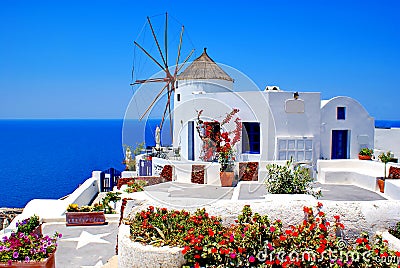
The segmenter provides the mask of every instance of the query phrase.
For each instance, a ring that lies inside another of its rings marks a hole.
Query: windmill
[[[161,119],[160,129],[162,129],[167,114],[167,112],[170,120],[170,133],[172,137],[171,98],[177,87],[177,78],[178,74],[191,57],[195,50],[191,50],[182,63],[179,62],[181,56],[182,42],[184,31],[184,26],[182,25],[180,30],[179,43],[177,50],[177,55],[174,66],[170,67],[168,60],[168,13],[165,14],[164,43],[163,50],[161,47],[152,23],[150,17],[147,17],[147,22],[149,25],[153,39],[158,51],[161,61],[156,59],[152,54],[136,41],[134,41],[135,46],[137,47],[161,69],[161,73],[163,73],[164,77],[153,77],[146,79],[137,79],[131,86],[149,83],[162,83],[164,84],[161,89],[147,108],[140,117],[139,120],[142,120],[149,112],[163,94],[165,92],[167,95],[167,101]]]

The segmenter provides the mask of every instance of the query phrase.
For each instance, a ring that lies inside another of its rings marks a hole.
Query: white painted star
[[[81,266],[81,268],[99,268],[103,266],[103,262],[101,260],[99,261],[93,266]]]
[[[63,239],[62,241],[77,241],[78,243],[76,249],[78,249],[90,243],[96,243],[109,244],[110,242],[103,239],[101,238],[107,236],[111,233],[99,234],[92,234],[85,231],[82,231],[79,237]]]

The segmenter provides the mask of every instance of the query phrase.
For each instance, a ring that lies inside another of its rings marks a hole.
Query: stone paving
[[[56,231],[62,234],[62,238],[58,240],[58,248],[56,252],[56,268],[72,268],[79,267],[83,268],[102,267],[109,259],[115,255],[115,251],[118,231],[118,222],[110,222],[106,225],[79,227],[66,227],[65,223],[46,223],[43,227],[43,234],[52,235]]]
[[[56,231],[64,235],[59,241],[59,246],[56,253],[56,268],[84,268],[103,267],[107,262],[111,258],[115,255],[115,251],[118,229],[118,221],[114,217],[107,225],[78,227],[66,227],[65,222],[60,222],[44,223],[43,230],[44,234],[52,235]],[[233,198],[235,188],[210,186],[204,185],[194,185],[170,182],[146,187],[146,194],[151,197],[163,202],[171,202],[182,206],[201,205],[209,203],[216,199],[229,199]],[[316,183],[315,187],[320,187],[324,195],[320,200],[353,201],[357,200],[362,201],[385,200],[380,194],[373,192],[351,185],[329,185]],[[237,196],[237,200],[263,199],[266,193],[264,185],[259,183],[252,184],[243,184]],[[107,267],[117,267],[117,261],[114,256],[112,263],[107,264]]]

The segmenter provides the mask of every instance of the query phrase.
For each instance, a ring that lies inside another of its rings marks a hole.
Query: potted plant
[[[66,218],[66,226],[77,226],[98,225],[105,224],[105,220],[104,209],[103,205],[99,203],[92,206],[84,206],[80,207],[76,204],[71,204],[67,207]]]
[[[16,232],[12,232],[9,237],[4,237],[0,242],[0,266],[15,268],[29,267],[34,268],[55,268],[55,252],[57,248],[57,238],[61,238],[63,236],[56,232],[53,237],[45,236],[35,233],[34,230],[39,224],[38,217],[34,215],[30,218],[18,223]]]
[[[359,153],[358,156],[360,160],[371,160],[372,158],[373,153],[374,153],[373,149],[366,148],[362,148]]]
[[[235,153],[234,146],[239,141],[241,136],[242,124],[240,118],[236,117],[234,121],[235,125],[235,129],[231,131],[225,131],[221,133],[223,126],[231,121],[235,114],[239,113],[239,109],[234,109],[226,115],[222,122],[215,120],[211,122],[204,122],[199,118],[204,110],[198,111],[197,130],[199,135],[203,142],[202,154],[200,158],[204,161],[212,161],[216,158],[220,165],[220,174],[221,186],[232,186],[234,177]]]
[[[384,177],[379,177],[377,178],[377,182],[379,189],[381,193],[384,193],[385,179],[387,178],[386,173],[386,167],[387,163],[391,161],[392,157],[391,156],[391,152],[389,151],[386,153],[382,153],[377,157],[381,160],[380,161],[384,163]]]

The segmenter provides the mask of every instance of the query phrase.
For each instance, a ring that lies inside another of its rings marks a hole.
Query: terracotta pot
[[[69,226],[77,226],[96,225],[101,225],[105,224],[105,216],[103,211],[99,212],[67,212],[66,215],[66,225]]]
[[[381,177],[379,178],[377,178],[377,182],[379,189],[381,193],[384,193],[385,180]]]
[[[232,187],[232,185],[234,177],[234,172],[230,172],[222,171],[220,172],[220,176],[221,186],[224,187]]]
[[[372,157],[367,155],[358,155],[359,159],[362,160],[371,160]]]
[[[0,267],[19,268],[55,268],[55,252],[48,257],[48,258],[41,262],[31,262],[27,263],[23,262],[12,262],[11,265],[8,265],[8,263],[1,262],[0,265]]]

